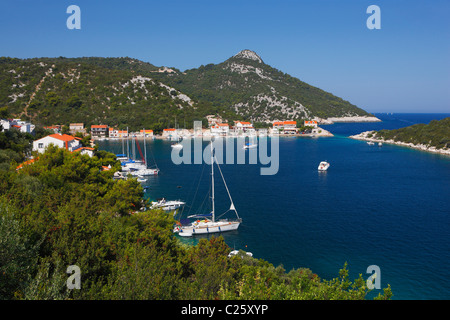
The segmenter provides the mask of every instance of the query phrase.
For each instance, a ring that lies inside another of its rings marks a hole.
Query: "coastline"
[[[348,116],[346,117],[330,117],[326,119],[326,122],[330,124],[337,122],[379,122],[383,121],[374,116]]]
[[[425,145],[419,144],[408,143],[399,141],[394,141],[393,139],[387,140],[379,138],[378,139],[374,138],[369,138],[368,136],[369,134],[373,134],[377,131],[367,131],[354,135],[349,136],[349,138],[357,140],[374,142],[377,143],[379,142],[401,146],[408,147],[419,150],[424,151],[435,153],[437,153],[450,156],[450,149],[437,149],[434,147],[430,147]]]
[[[327,130],[320,127],[318,127],[317,132],[313,133],[309,133],[301,134],[303,133],[293,134],[256,134],[253,136],[264,137],[275,137],[273,136],[282,137],[333,137],[333,134]],[[203,135],[194,135],[191,131],[188,136],[181,134],[178,137],[183,139],[187,138],[189,139],[194,138],[200,138],[209,139],[216,136],[206,133],[201,134]],[[152,135],[154,136],[144,137],[148,140],[168,140],[173,141],[177,140],[172,137],[168,136],[156,135]],[[103,137],[101,138],[97,137],[93,137],[92,140],[96,141],[109,140],[121,140],[122,138],[118,137]],[[240,134],[242,135],[221,135],[215,137],[228,138],[251,137],[251,135]],[[145,139],[142,135],[134,135],[131,131],[129,136],[139,140]]]

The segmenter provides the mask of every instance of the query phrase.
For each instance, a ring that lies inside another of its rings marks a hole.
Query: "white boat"
[[[179,208],[185,204],[185,202],[177,200],[173,200],[167,201],[166,199],[162,198],[155,202],[152,202],[151,209],[161,209],[165,211],[171,211],[175,210]]]
[[[128,173],[133,176],[147,176],[156,175],[159,173],[159,169],[155,168],[143,168],[141,169],[132,170],[128,171]]]
[[[148,180],[146,179],[145,178],[141,176],[137,176],[137,181],[140,182],[145,182]]]
[[[230,258],[239,254],[240,253],[239,250],[235,250],[231,251],[228,255],[229,259]],[[253,254],[250,252],[241,251],[244,253],[244,254],[250,257],[253,257]]]
[[[257,144],[255,144],[248,142],[250,143],[246,143],[243,148],[244,149],[249,149],[256,148],[257,146]]]
[[[139,144],[137,144],[139,151],[143,160],[139,161],[137,160],[133,160],[122,163],[122,171],[123,171],[127,172],[133,176],[143,176],[158,175],[159,171],[159,168],[150,168],[148,167],[146,159],[147,159],[146,144],[145,135],[144,138],[144,155],[142,155],[142,153],[140,149]],[[144,131],[145,133],[145,128]]]
[[[139,170],[147,168],[144,162],[136,160],[126,160],[128,161],[124,161],[121,163],[122,167],[122,171],[126,171],[127,172]]]
[[[318,167],[319,172],[320,171],[325,171],[329,168],[330,164],[326,161],[321,161]]]
[[[378,146],[382,146],[383,145],[380,141],[378,144]]]
[[[370,145],[374,145],[374,142],[370,141],[368,141],[367,144]]]
[[[116,159],[120,161],[127,161],[128,159],[127,155],[125,154],[116,154]]]
[[[207,234],[237,230],[242,220],[239,216],[236,210],[232,199],[226,183],[216,159],[213,153],[213,147],[211,142],[211,196],[212,210],[210,215],[194,215],[188,216],[188,218],[194,218],[196,220],[186,225],[182,225],[179,223],[175,226],[173,232],[177,233],[181,236],[187,237],[199,234]],[[229,197],[231,204],[227,212],[230,211],[234,211],[236,215],[237,219],[232,220],[224,219],[216,220],[214,193],[214,161],[217,165]],[[209,216],[212,218],[208,219]]]
[[[177,142],[172,144],[171,146],[172,148],[181,149],[183,148],[183,145],[181,143],[179,138],[177,138]]]
[[[254,138],[257,138],[254,136],[250,136],[252,137],[252,141],[249,140],[249,142],[244,144],[243,149],[249,149],[256,148],[258,144],[257,143]]]
[[[174,143],[176,144],[172,144],[171,147],[174,148],[180,149],[184,147],[183,146],[181,143]]]

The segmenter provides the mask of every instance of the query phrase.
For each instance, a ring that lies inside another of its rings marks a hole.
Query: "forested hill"
[[[159,73],[158,78],[176,88],[202,101],[208,101],[218,105],[229,107],[238,114],[254,121],[264,121],[280,119],[293,119],[310,118],[316,116],[322,118],[348,116],[366,116],[367,112],[342,99],[293,77],[266,64],[259,55],[250,50],[244,50],[220,64],[208,64],[195,69],[191,69],[184,72]]]
[[[122,128],[129,127],[134,130],[144,127],[158,130],[175,125],[175,120],[192,126],[193,120],[201,120],[205,115],[220,112],[220,108],[213,107],[211,103],[204,103],[193,100],[187,95],[151,77],[158,69],[153,65],[129,58],[40,58],[30,59],[0,58],[0,107],[8,106],[8,111],[11,116],[31,121],[36,124],[46,125],[82,122],[86,125],[105,124]]]
[[[450,116],[441,120],[433,120],[428,124],[416,124],[403,128],[392,130],[381,130],[374,133],[375,137],[387,140],[393,140],[396,142],[412,143],[416,145],[424,145],[428,147],[434,147],[437,149],[446,149],[450,148]]]
[[[254,51],[244,50],[229,59],[217,65],[211,64],[182,72],[176,68],[160,67],[132,58],[105,58],[95,57],[73,58],[36,58],[30,59],[0,58],[0,107],[8,106],[8,111],[12,116],[43,125],[62,124],[81,122],[88,126],[92,124],[105,124],[122,128],[129,127],[133,130],[144,127],[156,130],[175,125],[175,120],[189,128],[195,120],[200,120],[209,114],[219,114],[226,119],[250,120],[257,122],[279,120],[298,120],[317,116],[323,118],[331,117],[369,115],[365,111],[344,100],[269,66]]]

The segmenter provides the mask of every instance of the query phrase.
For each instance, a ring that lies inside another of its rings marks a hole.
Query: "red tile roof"
[[[34,158],[36,159],[33,159],[26,161],[22,163],[16,167],[16,170],[18,170],[22,168],[26,165],[28,165],[34,163],[37,159],[38,161],[38,158]]]
[[[276,121],[272,124],[275,125],[295,125],[298,123],[295,121]]]
[[[61,135],[62,134],[51,134],[53,135],[49,135],[49,136],[59,140],[69,142],[75,140],[75,137],[65,134]]]

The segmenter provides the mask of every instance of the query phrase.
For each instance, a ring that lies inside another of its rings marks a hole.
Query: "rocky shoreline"
[[[367,131],[356,135],[349,136],[349,138],[358,140],[369,141],[377,143],[379,142],[398,145],[401,146],[408,147],[424,151],[442,154],[445,155],[450,155],[450,149],[438,149],[434,147],[421,144],[417,144],[409,143],[398,141],[394,141],[393,139],[387,140],[380,138],[374,138],[368,137],[371,133],[372,135],[376,133],[376,131]]]
[[[382,121],[378,118],[374,116],[349,116],[345,117],[331,117],[326,119],[327,122],[335,123],[336,122],[380,122]]]

